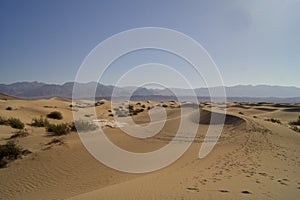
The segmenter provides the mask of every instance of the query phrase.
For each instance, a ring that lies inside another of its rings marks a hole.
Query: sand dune
[[[225,117],[225,126],[217,144],[211,153],[203,159],[198,159],[198,154],[211,118],[210,104],[202,104],[200,119],[189,116],[191,120],[200,125],[194,142],[181,158],[171,165],[159,171],[143,174],[132,174],[120,172],[107,167],[92,157],[81,143],[77,134],[73,132],[68,135],[55,137],[47,135],[44,128],[37,128],[30,126],[32,118],[41,116],[45,117],[50,111],[60,111],[64,116],[63,120],[48,119],[52,123],[68,123],[73,121],[72,110],[81,109],[80,107],[70,107],[71,102],[64,99],[57,98],[29,101],[8,98],[0,102],[0,117],[16,117],[23,121],[30,135],[23,138],[17,138],[19,145],[33,153],[9,163],[7,167],[0,169],[0,199],[296,199],[300,194],[300,135],[289,128],[288,122],[297,118],[299,105],[291,105],[235,103],[228,103],[226,116],[216,112],[217,118]],[[105,133],[110,140],[121,148],[134,152],[147,152],[156,150],[168,144],[174,137],[180,121],[180,109],[176,106],[171,107],[172,102],[165,102],[168,119],[163,129],[156,135],[147,139],[135,138],[124,133],[118,128],[105,127]],[[109,111],[110,103],[105,100],[104,104],[96,107],[96,116],[90,115],[85,116],[87,120],[97,117],[103,119],[114,120]],[[6,143],[8,139],[16,130],[11,127],[0,125],[0,144]],[[133,117],[134,121],[143,126],[148,124],[150,120],[147,109]],[[162,103],[156,102],[137,104],[133,102],[135,108],[152,106]],[[281,120],[282,124],[273,123],[265,120],[267,118],[277,118]],[[81,101],[80,106],[93,105],[91,101]],[[178,142],[184,142],[191,139],[188,137],[181,137]],[[61,139],[59,143],[50,143],[54,138]],[[5,110],[9,105],[13,110]],[[213,123],[218,124],[218,119]]]

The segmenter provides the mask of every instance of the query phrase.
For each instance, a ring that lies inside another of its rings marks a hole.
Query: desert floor
[[[62,113],[64,118],[60,120],[48,119],[52,123],[69,123],[73,121],[72,110],[83,109],[78,106],[70,107],[71,101],[58,98],[46,100],[22,100],[2,97],[0,104],[0,117],[17,117],[24,123],[29,136],[13,139],[9,139],[17,130],[8,126],[0,125],[0,144],[4,144],[10,140],[14,140],[23,148],[33,152],[11,162],[5,167],[0,169],[0,199],[76,199],[80,200],[85,199],[297,199],[300,195],[300,133],[291,130],[288,124],[291,121],[296,120],[300,112],[300,105],[240,103],[227,103],[226,110],[228,114],[224,128],[216,146],[205,158],[199,159],[198,154],[205,135],[210,117],[210,103],[201,103],[200,106],[204,115],[200,117],[197,135],[192,145],[178,160],[171,165],[155,172],[140,174],[123,173],[112,169],[102,164],[91,156],[81,142],[76,132],[61,136],[50,136],[43,127],[39,128],[29,126],[33,118],[43,116],[44,118],[52,111],[58,111]],[[107,127],[103,129],[110,140],[121,148],[134,152],[147,152],[156,150],[166,145],[173,138],[180,121],[180,109],[177,102],[138,102],[142,105],[132,102],[135,108],[139,108],[144,104],[146,108],[158,104],[165,104],[168,117],[164,127],[160,133],[148,139],[138,139],[125,134],[117,127]],[[103,100],[104,104],[96,107],[97,118],[113,121],[113,117],[109,116],[110,102]],[[137,124],[144,125],[150,121],[147,109],[134,116],[134,120]],[[265,121],[269,118],[276,118],[280,120],[281,124]],[[85,106],[92,102],[82,101],[80,105]],[[62,142],[50,143],[54,138],[58,139]],[[92,115],[87,115],[86,119],[92,118]],[[12,106],[12,110],[5,109]],[[183,143],[187,138],[182,138]]]

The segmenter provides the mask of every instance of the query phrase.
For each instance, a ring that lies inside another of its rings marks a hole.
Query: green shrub
[[[12,110],[12,107],[7,107],[6,110]]]
[[[12,160],[17,159],[20,155],[21,157],[22,152],[22,148],[19,146],[13,141],[8,141],[6,144],[2,145],[0,145],[0,160],[4,159],[2,158],[8,158],[6,159]]]
[[[74,121],[76,122],[71,123],[70,127],[71,131],[80,131],[84,132],[96,130],[97,129],[97,125],[91,122],[87,121],[79,120]]]
[[[63,124],[56,124],[58,125],[53,124],[49,124],[46,128],[46,131],[55,136],[65,135],[69,133],[71,130],[69,125],[65,123],[61,123]]]
[[[29,125],[36,127],[46,127],[50,124],[48,120],[43,118],[41,115],[40,118],[34,118],[32,119],[32,123]]]
[[[13,128],[19,129],[23,129],[25,125],[23,125],[25,124],[21,122],[20,119],[14,118],[10,118],[7,120],[7,124],[11,126]]]
[[[290,122],[289,124],[292,125],[300,125],[300,116],[297,117],[299,118],[295,121]]]
[[[64,118],[63,117],[61,113],[57,111],[54,111],[50,113],[46,116],[49,118],[60,120]]]

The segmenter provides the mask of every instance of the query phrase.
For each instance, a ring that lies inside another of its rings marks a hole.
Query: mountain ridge
[[[0,93],[18,98],[29,99],[39,99],[43,98],[45,99],[55,97],[59,97],[71,99],[74,85],[76,83],[82,92],[79,94],[78,98],[90,98],[91,90],[96,88],[96,97],[110,97],[115,89],[119,96],[128,96],[133,91],[135,92],[130,96],[175,96],[174,93],[178,96],[193,96],[194,93],[199,97],[210,97],[209,92],[218,92],[222,87],[218,86],[209,88],[181,89],[183,88],[157,89],[131,86],[119,87],[93,82],[83,83],[72,82],[68,82],[61,84],[49,84],[35,81],[31,82],[25,82],[19,82],[8,84],[0,84]],[[283,98],[288,98],[295,99],[300,98],[300,88],[293,86],[282,86],[260,85],[238,85],[234,86],[225,86],[226,96],[232,98]]]

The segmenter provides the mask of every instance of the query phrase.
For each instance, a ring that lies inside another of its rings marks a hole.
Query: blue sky
[[[235,1],[231,0],[183,1],[86,1],[48,0],[50,1],[30,1],[0,0],[0,83],[10,83],[20,81],[31,81],[35,80],[50,83],[62,83],[74,80],[77,71],[83,61],[90,51],[102,41],[115,34],[129,29],[141,27],[164,27],[179,31],[193,38],[205,48],[218,66],[226,86],[242,84],[260,84],[300,86],[300,11],[300,1],[294,0],[271,0]],[[120,72],[122,67],[129,69],[133,63],[124,61],[114,66],[103,80],[105,84],[111,84],[109,77]],[[203,81],[191,78],[193,85],[203,87]],[[174,80],[170,80],[170,86],[180,87]],[[140,62],[150,62],[146,58]],[[166,56],[165,61],[169,58]],[[165,59],[157,59],[161,61]]]

